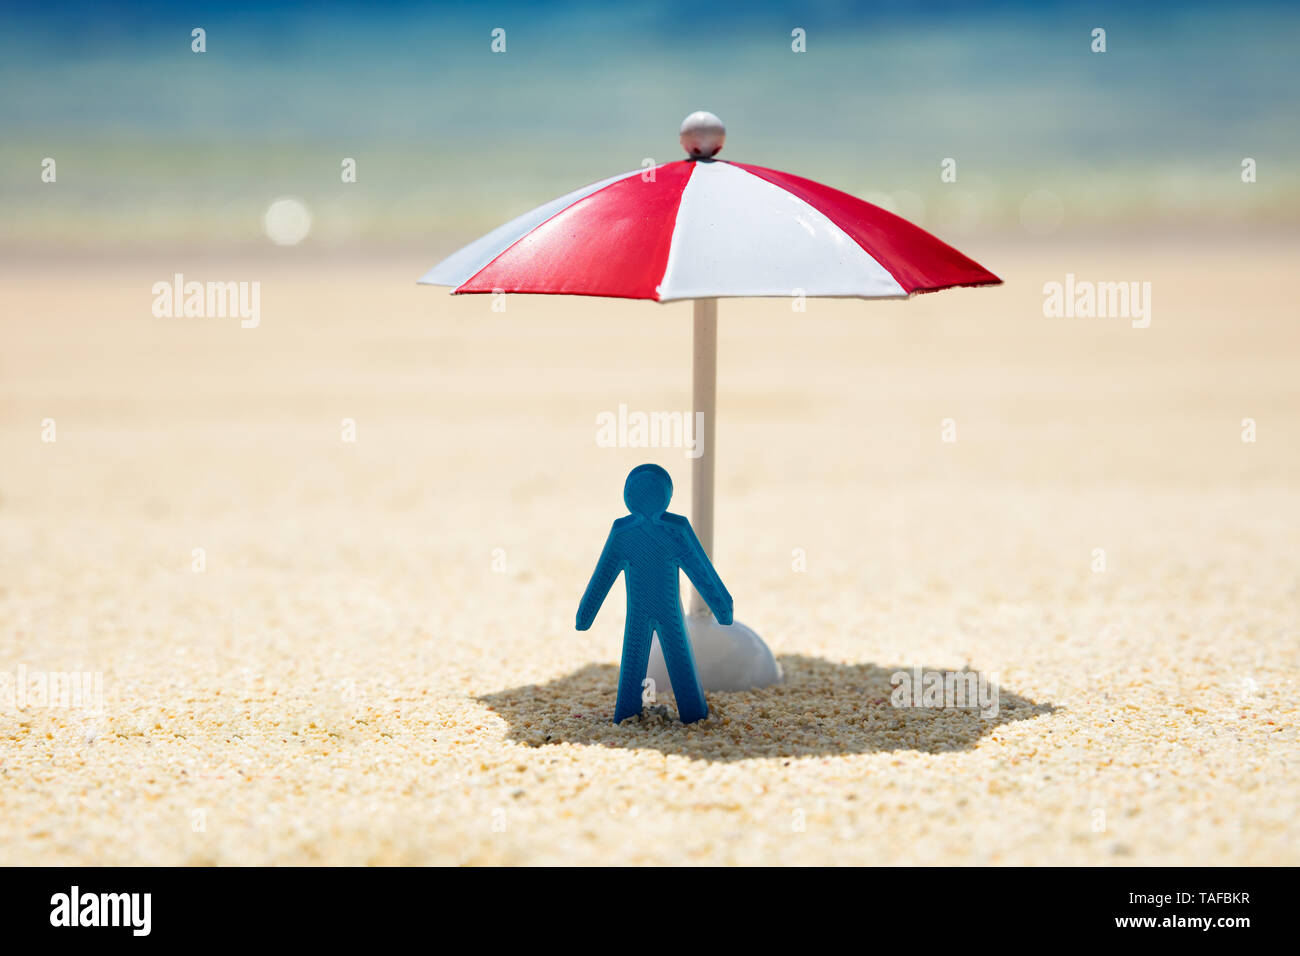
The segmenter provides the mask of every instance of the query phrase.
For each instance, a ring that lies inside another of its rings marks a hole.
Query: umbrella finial
[[[680,143],[693,159],[710,159],[720,151],[725,141],[726,131],[722,121],[715,115],[706,111],[696,111],[687,116],[682,122],[680,130]]]

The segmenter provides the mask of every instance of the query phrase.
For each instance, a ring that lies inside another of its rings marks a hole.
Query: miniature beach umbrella
[[[722,122],[711,113],[697,111],[683,121],[679,138],[689,158],[621,174],[576,190],[508,222],[446,258],[418,281],[451,287],[454,294],[483,293],[566,294],[666,301],[694,300],[693,410],[703,414],[702,453],[692,464],[692,524],[706,552],[712,557],[716,389],[717,298],[727,297],[828,297],[899,298],[953,287],[999,284],[999,277],[910,222],[839,190],[784,172],[715,158],[726,138]],[[696,593],[687,622],[702,684],[708,690],[743,690],[780,681],[781,671],[762,639],[743,624],[719,625]],[[648,673],[660,687],[668,687],[667,671],[656,641]]]

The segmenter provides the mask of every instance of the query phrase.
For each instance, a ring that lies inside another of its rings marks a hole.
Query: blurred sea
[[[643,163],[678,159],[677,124],[692,109],[710,109],[729,125],[725,157],[797,172],[888,206],[946,237],[1048,226],[1068,231],[1292,228],[1299,219],[1300,8],[1283,4],[1092,5],[1000,3],[974,10],[958,4],[511,4],[483,8],[288,4],[267,11],[247,5],[70,5],[0,15],[0,247],[28,250],[265,244],[261,214],[277,196],[299,196],[313,213],[312,245],[449,248],[561,192]],[[343,158],[357,161],[357,183],[340,182]],[[1244,157],[1257,160],[1258,182],[1240,181]],[[940,182],[940,162],[956,159],[957,182]],[[1106,29],[1106,53],[1089,50],[1094,27]],[[57,161],[57,183],[39,178],[45,156]],[[206,53],[190,51],[194,27],[206,29]],[[506,30],[506,52],[491,52],[492,29]],[[806,30],[806,53],[791,52],[794,28]]]

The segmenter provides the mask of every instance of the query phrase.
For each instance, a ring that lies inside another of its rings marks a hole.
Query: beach
[[[13,693],[0,703],[0,865],[776,864],[1295,865],[1300,862],[1296,720],[1300,654],[1300,327],[1286,277],[1300,252],[1294,235],[1237,236],[1206,231],[1181,235],[962,239],[959,245],[1006,284],[893,300],[720,301],[715,564],[742,620],[766,639],[786,673],[782,686],[708,697],[710,720],[683,727],[672,705],[620,726],[612,724],[625,603],[618,582],[590,632],[575,631],[574,614],[635,464],[658,462],[675,480],[674,512],[690,513],[690,449],[598,441],[602,415],[690,412],[691,306],[572,297],[452,295],[414,282],[446,249],[391,254],[254,247],[242,252],[69,252],[0,263],[0,665]],[[983,674],[997,689],[997,710],[893,706],[897,675],[914,671]],[[187,281],[257,283],[259,316],[154,314],[155,284]],[[1144,315],[1044,314],[1045,283],[1149,282]],[[67,703],[29,692],[69,674],[99,675],[100,700]]]

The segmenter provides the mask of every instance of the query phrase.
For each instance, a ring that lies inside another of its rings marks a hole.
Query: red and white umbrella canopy
[[[448,257],[423,276],[420,283],[453,287],[453,293],[524,293],[585,295],[662,301],[739,296],[813,296],[895,298],[953,287],[998,284],[997,276],[927,232],[892,213],[843,192],[802,177],[744,163],[700,158],[666,163],[616,176],[574,191],[512,220]]]

